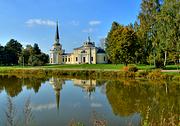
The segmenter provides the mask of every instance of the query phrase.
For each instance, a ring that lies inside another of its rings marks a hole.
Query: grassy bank
[[[77,65],[75,68],[73,64],[72,66],[73,68],[67,67],[70,65],[54,65],[56,66],[52,66],[32,67],[23,67],[23,68],[18,66],[14,67],[0,67],[0,74],[3,75],[12,75],[19,76],[28,77],[28,76],[37,78],[50,77],[54,76],[55,77],[77,78],[92,79],[121,79],[122,77],[133,78],[139,78],[156,80],[160,79],[167,80],[180,80],[180,74],[176,72],[177,73],[172,72],[164,73],[159,70],[149,70],[151,69],[145,70],[139,70],[138,72],[128,71],[124,71],[123,68],[123,65],[121,65],[117,66],[120,67],[121,66],[122,68],[118,69],[115,68],[115,66],[113,70],[109,65],[109,69],[101,69],[101,68],[105,68],[106,65],[97,65],[93,66],[84,65],[89,67],[90,68],[81,67],[83,65]],[[94,69],[96,68],[94,67],[99,68],[96,66],[100,66],[102,67],[98,69]],[[79,67],[81,68],[78,69],[76,68]],[[141,68],[144,68],[142,65]],[[65,67],[63,68],[60,67]]]
[[[124,66],[123,64],[116,64],[118,65],[114,64],[68,64],[64,65],[54,65],[38,66],[32,66],[34,67],[30,66],[0,66],[0,70],[7,69],[18,69],[23,68],[40,69],[46,68],[50,69],[48,68],[62,69],[66,69],[70,70],[75,69],[76,71],[76,69],[80,70],[78,69],[88,70],[86,69],[91,70],[122,70]],[[147,65],[140,64],[136,65],[139,70],[147,70],[154,69],[154,66],[152,65]],[[177,66],[175,65],[167,65],[165,69],[164,67],[165,70],[176,70],[177,68]]]
[[[25,67],[21,66],[2,66],[1,65],[0,70],[7,69],[17,69],[26,68],[31,69],[29,68],[34,69],[61,69],[74,70],[78,69],[76,70],[122,70],[124,66],[123,64],[116,64],[118,65],[112,64],[71,64],[69,65],[54,65],[38,66],[33,67],[31,66],[23,66]],[[147,65],[137,65],[138,69],[141,70],[149,69],[153,69],[153,66]]]

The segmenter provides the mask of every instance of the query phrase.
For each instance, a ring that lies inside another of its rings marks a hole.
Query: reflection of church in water
[[[82,88],[84,92],[85,91],[89,96],[90,97],[91,97],[91,93],[95,91],[96,85],[96,80],[86,80],[74,79],[72,80],[75,87],[76,86],[77,86]],[[65,80],[64,80],[60,78],[56,78],[52,77],[49,81],[53,88],[55,93],[56,98],[56,102],[57,108],[59,111],[60,103],[60,92],[62,89],[63,84],[65,84]]]
[[[85,91],[89,96],[90,97],[91,97],[91,93],[94,92],[95,92],[96,84],[96,80],[90,80],[92,79],[86,80],[73,79],[73,82],[75,86],[78,86],[82,88],[84,92]]]
[[[56,98],[57,109],[59,109],[60,103],[60,92],[62,88],[62,85],[65,84],[65,81],[60,78],[56,78],[52,77],[49,81],[53,88],[55,92]]]

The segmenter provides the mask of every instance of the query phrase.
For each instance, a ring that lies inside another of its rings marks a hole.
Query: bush
[[[157,79],[161,79],[162,74],[160,70],[155,70],[151,72],[147,75],[147,78],[151,79],[155,79],[156,80]]]
[[[174,75],[173,80],[180,81],[180,76],[175,76]]]
[[[128,71],[131,72],[137,72],[138,70],[139,69],[135,66],[129,66],[129,67]]]
[[[168,80],[172,80],[174,76],[175,75],[166,74],[162,74],[161,77],[161,79]]]
[[[161,60],[157,60],[156,63],[156,68],[164,68],[164,62]]]
[[[146,70],[144,71],[142,71],[138,72],[138,77],[147,77],[147,75],[148,75],[150,71]]]
[[[131,66],[127,66],[122,69],[126,72],[137,72],[138,70],[138,68],[134,65],[129,65]]]

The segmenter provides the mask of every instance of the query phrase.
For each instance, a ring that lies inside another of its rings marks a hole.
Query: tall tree
[[[12,39],[6,44],[5,48],[6,54],[5,54],[7,58],[7,62],[9,65],[12,64],[17,65],[18,64],[18,60],[20,56],[22,49],[22,45],[16,40]]]
[[[3,65],[5,61],[5,51],[3,50],[5,50],[3,46],[0,45],[0,65]]]
[[[41,54],[41,50],[39,48],[38,44],[36,42],[33,47],[33,52],[38,55],[39,54]]]
[[[49,56],[46,54],[41,52],[40,48],[39,48],[38,44],[34,44],[33,48],[31,45],[27,45],[25,49],[24,48],[19,59],[19,64],[28,65],[36,66],[43,65],[49,62]]]
[[[137,42],[137,38],[136,34],[133,29],[128,27],[124,27],[120,25],[117,28],[113,29],[113,26],[112,28],[113,30],[110,31],[107,38],[107,47],[106,49],[111,62],[116,64],[119,63],[125,63],[123,64],[128,65],[130,63],[134,63],[135,61],[134,57],[136,57],[135,53],[137,50],[138,45]]]
[[[161,45],[164,55],[164,65],[166,65],[167,58],[168,59],[175,61],[178,61],[180,53],[179,54],[180,50],[180,1],[178,0],[164,0],[164,2],[161,9],[161,13],[157,15],[158,25],[158,37],[161,43]],[[169,58],[166,57],[169,55]]]
[[[141,11],[138,17],[140,21],[139,37],[140,37],[141,42],[143,42],[144,50],[144,57],[142,57],[146,59],[151,55],[153,55],[154,59],[154,64],[156,64],[155,61],[157,50],[159,42],[159,40],[157,38],[157,22],[156,17],[159,12],[160,12],[161,4],[160,5],[161,1],[159,0],[142,0],[141,7]]]
[[[119,32],[121,28],[122,28],[124,27],[116,22],[113,22],[111,28],[111,29],[107,36],[105,44],[106,46],[106,50],[108,58],[111,62],[115,64],[119,63],[119,59],[115,57],[117,57],[116,51],[117,52],[116,48],[117,49],[116,43],[118,42],[114,41],[114,39],[113,32],[118,29],[119,29]],[[120,33],[121,35],[121,32]]]

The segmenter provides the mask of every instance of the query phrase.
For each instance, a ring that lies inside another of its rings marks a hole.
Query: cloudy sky
[[[11,38],[15,39],[19,41],[24,45],[29,44],[38,43],[39,47],[45,52],[48,53],[53,43],[55,34],[55,27],[57,19],[59,23],[61,43],[66,52],[70,52],[76,47],[80,46],[87,38],[88,34],[91,36],[92,40],[96,42],[96,45],[98,45],[100,39],[106,36],[111,27],[112,22],[116,21],[124,25],[128,24],[135,21],[140,10],[140,6],[141,0],[0,0],[0,44],[5,45]]]

